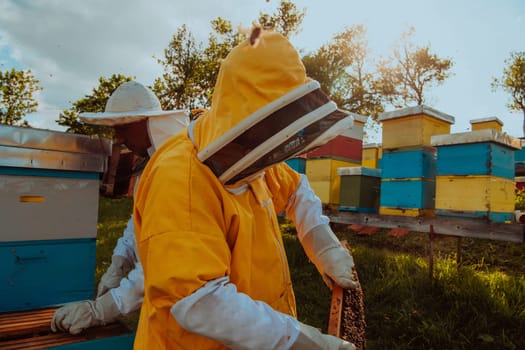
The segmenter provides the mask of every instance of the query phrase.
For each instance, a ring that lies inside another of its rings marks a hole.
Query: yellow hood
[[[203,149],[247,117],[262,107],[284,95],[290,91],[310,81],[298,53],[288,40],[279,33],[263,30],[256,45],[251,45],[248,39],[232,50],[223,62],[216,83],[210,110],[197,120],[194,130],[194,141],[198,151]]]

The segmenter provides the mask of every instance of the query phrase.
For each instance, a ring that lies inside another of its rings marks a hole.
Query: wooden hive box
[[[435,210],[437,216],[448,217],[457,217],[486,220],[492,222],[512,222],[514,218],[515,192],[515,185],[514,180],[499,177],[483,175],[461,176],[448,176],[444,175],[436,177],[436,193]]]
[[[364,124],[365,124],[367,117],[361,116],[354,113],[350,113],[354,119],[354,123],[352,127],[336,137],[324,145],[308,153],[306,158],[331,157],[343,159],[355,163],[361,163],[362,155],[362,144]]]
[[[393,151],[384,151],[382,159],[382,176],[384,179],[397,178],[414,178],[435,179],[436,173],[436,161],[437,149],[433,147],[422,147],[419,149],[411,149],[405,148]]]
[[[359,166],[359,163],[354,163],[344,160],[332,158],[316,158],[314,159],[306,159],[306,175],[312,188],[323,204],[326,204],[332,206],[339,206],[340,190],[340,178],[337,172],[337,168],[344,167]]]
[[[340,191],[339,210],[346,211],[350,211],[366,213],[377,213],[379,206],[379,194],[381,182],[381,170],[373,168],[359,167],[343,167],[338,169],[338,174],[341,178]]]
[[[471,128],[472,131],[488,129],[493,129],[498,131],[502,131],[503,125],[503,123],[499,118],[495,117],[489,117],[487,118],[482,118],[470,120]]]
[[[381,148],[381,144],[373,143],[368,144],[364,144],[362,154],[362,162],[361,162],[363,167],[372,168],[379,168],[379,161],[382,156]]]
[[[380,197],[380,214],[389,215],[414,216],[434,216],[435,181],[422,178],[410,179],[391,179],[382,178],[381,182]]]
[[[336,157],[361,164],[362,150],[362,140],[349,137],[341,135],[339,135],[324,145],[310,152],[308,152],[307,157],[309,158],[328,157]]]
[[[0,312],[37,308],[93,297],[100,176],[106,169],[107,158],[111,151],[111,141],[80,135],[36,129],[0,126],[0,205],[3,209],[0,214],[3,229],[0,238],[0,292],[2,296]]]
[[[437,175],[490,175],[513,179],[515,175],[515,162],[514,158],[516,150],[521,148],[519,140],[499,131],[492,129],[483,129],[475,131],[447,135],[437,135],[432,137],[432,143],[438,150]]]
[[[111,152],[111,140],[102,138],[38,129],[13,127],[2,125],[0,129],[0,205],[3,209],[0,213],[2,228],[0,236],[0,349],[92,349],[96,348],[127,349],[132,347],[134,335],[127,327],[119,323],[95,328],[76,336],[66,333],[51,333],[50,322],[54,312],[60,304],[94,298],[94,285],[99,192],[101,175],[107,170],[107,160]]]
[[[380,114],[379,119],[382,124],[382,146],[383,150],[417,146],[430,146],[430,142],[431,136],[450,133],[450,128],[455,120],[452,116],[445,114],[434,109],[423,105],[413,107],[409,107],[393,111]]]

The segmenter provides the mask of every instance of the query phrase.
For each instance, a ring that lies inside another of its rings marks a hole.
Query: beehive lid
[[[338,175],[340,176],[355,175],[359,175],[375,177],[381,177],[381,169],[371,168],[365,167],[361,167],[357,166],[359,167],[341,167],[337,169]]]
[[[503,122],[498,118],[494,116],[493,117],[489,117],[483,118],[474,119],[470,120],[470,124],[475,124],[491,122],[495,122],[502,126],[503,124]]]
[[[77,171],[100,172],[105,172],[107,158],[111,153],[112,143],[110,139],[49,130],[0,125],[0,166],[11,167],[34,168]]]
[[[454,145],[476,143],[491,142],[500,144],[515,149],[521,149],[521,144],[520,139],[511,136],[503,132],[493,129],[485,129],[481,130],[477,130],[468,132],[449,134],[437,135],[431,136],[431,145],[434,146]]]
[[[423,114],[428,115],[454,125],[455,119],[454,117],[427,106],[423,105],[417,105],[419,106],[408,107],[388,112],[381,113],[379,116],[379,121],[383,121],[410,116]]]

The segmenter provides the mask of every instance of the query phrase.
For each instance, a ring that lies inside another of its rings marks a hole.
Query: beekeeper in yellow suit
[[[319,84],[308,78],[298,53],[283,35],[255,28],[250,38],[232,50],[222,64],[217,81],[210,110],[189,125],[186,130],[167,141],[154,155],[144,170],[135,196],[134,215],[139,255],[144,268],[145,294],[134,345],[135,349],[353,349],[353,345],[300,322],[296,318],[296,307],[288,265],[276,214],[284,211],[295,222],[299,238],[307,254],[329,285],[336,283],[345,288],[355,288],[351,273],[354,264],[350,254],[341,244],[328,225],[328,218],[322,215],[321,203],[309,187],[307,179],[286,165],[283,161],[321,145],[352,126],[353,118],[336,107],[320,89]]]

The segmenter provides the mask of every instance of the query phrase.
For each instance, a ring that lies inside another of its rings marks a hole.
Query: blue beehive
[[[396,179],[401,178],[416,178],[435,179],[436,171],[436,148],[430,147],[423,147],[419,149],[405,149],[393,151],[384,151],[382,161],[382,177],[386,179],[392,178]]]
[[[435,181],[428,180],[422,179],[382,179],[381,183],[380,200],[381,207],[405,209],[433,209],[434,207]]]
[[[521,150],[521,145],[519,140],[504,133],[493,129],[485,129],[469,132],[460,133],[445,135],[437,135],[432,137],[432,144],[437,147],[438,160],[437,163],[437,175],[450,175],[454,176],[469,175],[487,175],[500,177],[510,179],[514,179],[515,175],[514,170],[515,156],[516,150]]]
[[[100,178],[107,166],[107,159],[111,152],[111,141],[106,139],[46,130],[6,126],[2,125],[0,130],[0,219],[2,226],[0,237],[0,348],[16,345],[24,349],[27,339],[32,346],[47,339],[46,348],[52,346],[54,337],[61,338],[59,344],[75,343],[74,349],[94,348],[85,342],[79,343],[79,338],[69,338],[64,334],[49,334],[49,324],[54,308],[65,303],[93,298],[96,255],[96,243]],[[132,344],[132,334],[124,335],[121,330],[104,335],[119,334],[119,338],[106,338],[111,344]],[[10,324],[17,325],[17,336],[13,338],[5,327]],[[102,339],[96,339],[98,345],[105,344]],[[90,338],[101,338],[93,333]]]
[[[382,175],[380,197],[380,213],[387,215],[418,216],[433,216],[435,189],[436,163],[436,148],[425,146],[419,147],[410,147],[388,150],[384,151],[382,161]]]

